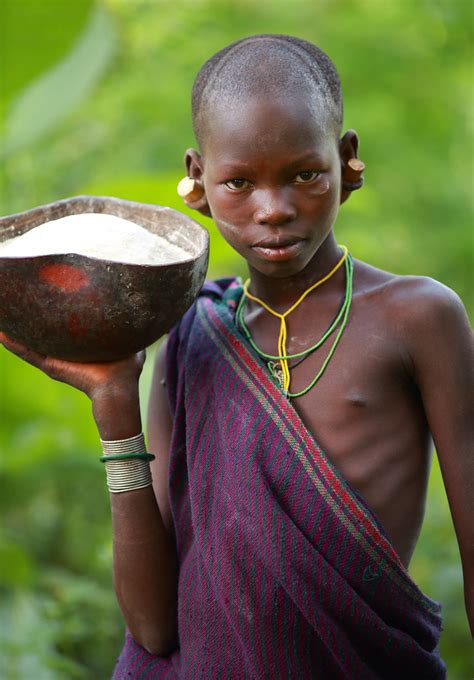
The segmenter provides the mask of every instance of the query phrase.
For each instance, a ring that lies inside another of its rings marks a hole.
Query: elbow
[[[128,629],[135,642],[145,649],[151,655],[163,657],[169,656],[178,646],[178,636],[177,631],[174,626],[170,626],[167,630],[153,629],[142,629],[138,630]]]
[[[173,637],[161,637],[145,640],[141,646],[150,654],[156,656],[162,657],[166,657],[170,655],[178,646],[178,642],[177,638]]]

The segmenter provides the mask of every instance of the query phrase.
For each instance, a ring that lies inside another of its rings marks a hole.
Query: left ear
[[[340,202],[341,204],[346,201],[352,192],[362,187],[364,181],[362,175],[366,165],[357,157],[359,144],[358,134],[353,130],[348,130],[341,139],[339,145],[339,151],[341,163],[341,191]]]

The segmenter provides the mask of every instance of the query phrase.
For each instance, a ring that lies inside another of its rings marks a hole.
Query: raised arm
[[[170,419],[166,401],[160,402],[152,397],[153,410],[157,410],[157,419],[148,446],[156,456],[154,481],[160,506],[152,486],[127,492],[110,494],[112,515],[114,562],[113,567],[115,592],[127,626],[136,641],[152,654],[165,655],[177,646],[177,600],[176,596],[177,566],[174,539],[170,530],[170,515],[165,492],[169,443]],[[102,440],[126,439],[141,433],[141,424],[138,385],[144,356],[138,355],[119,362],[99,364],[75,364],[41,356],[11,341],[0,333],[0,341],[7,348],[54,379],[71,385],[84,392],[91,398],[93,413]],[[158,361],[158,374],[164,368],[163,350]]]
[[[415,376],[422,398],[426,414],[438,456],[459,546],[463,570],[466,609],[471,630],[474,636],[474,444],[474,355],[472,334],[467,316],[459,297],[451,290],[434,281],[421,279],[412,290],[411,312],[408,317],[407,341],[413,362]]]
[[[152,463],[153,487],[117,494],[110,494],[112,514],[114,561],[114,585],[118,601],[128,628],[135,640],[152,654],[165,655],[178,645],[177,626],[177,564],[174,538],[167,491],[169,448],[171,425],[166,393],[161,382],[164,377],[165,343],[157,353],[149,407],[148,448],[156,457]],[[138,401],[138,394],[130,394],[117,414],[116,430],[110,431],[107,438],[114,439],[130,437],[141,431],[140,417],[136,412]],[[104,419],[110,428],[111,415]],[[126,424],[128,430],[120,432],[120,427]],[[112,409],[116,408],[114,399]]]

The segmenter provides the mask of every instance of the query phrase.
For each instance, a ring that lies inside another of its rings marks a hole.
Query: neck
[[[277,311],[282,313],[296,301],[310,286],[330,272],[340,259],[342,253],[341,249],[337,244],[332,232],[323,243],[305,268],[296,275],[281,278],[269,277],[253,268],[248,268],[251,279],[250,291]],[[324,285],[325,288],[340,287],[344,281],[344,266],[340,268]]]

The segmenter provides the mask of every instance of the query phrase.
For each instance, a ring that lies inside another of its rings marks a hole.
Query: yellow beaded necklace
[[[274,316],[280,319],[280,331],[278,341],[278,353],[281,358],[280,361],[283,377],[283,389],[287,394],[289,390],[291,378],[287,357],[287,350],[286,346],[287,334],[286,317],[299,306],[309,293],[330,279],[342,265],[348,257],[348,250],[345,246],[341,246],[343,250],[343,255],[331,271],[326,275],[315,283],[311,285],[289,309],[282,314],[278,313],[263,301],[250,293],[248,290],[250,283],[250,278],[244,283],[243,292],[246,297],[259,304]]]

